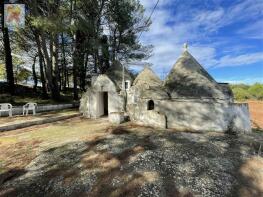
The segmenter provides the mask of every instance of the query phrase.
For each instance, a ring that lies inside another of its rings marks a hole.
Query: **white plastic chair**
[[[9,112],[9,116],[12,117],[12,105],[9,103],[0,103],[0,115],[1,117],[1,112]]]
[[[25,115],[25,112],[27,116],[30,110],[33,112],[33,115],[37,115],[36,114],[37,103],[28,103],[24,105],[23,108],[23,115]]]

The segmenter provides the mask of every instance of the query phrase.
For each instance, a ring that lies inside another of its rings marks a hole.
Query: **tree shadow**
[[[263,128],[261,128],[259,124],[258,124],[254,121],[252,121],[252,125],[255,127],[251,129],[254,131],[259,132],[263,132]]]
[[[1,174],[0,175],[0,185],[1,185],[9,181],[25,174],[26,172],[28,172],[23,169],[12,169],[8,171]]]
[[[242,145],[238,136],[224,134],[212,136],[204,134],[183,133],[160,130],[155,130],[149,127],[137,127],[134,125],[125,126],[113,127],[108,129],[108,135],[101,137],[97,137],[88,141],[83,141],[73,142],[49,149],[40,153],[26,168],[12,176],[6,176],[3,183],[0,187],[0,195],[5,196],[40,196],[44,194],[50,196],[137,196],[141,195],[146,196],[193,196],[193,194],[202,194],[204,188],[216,196],[224,195],[234,196],[238,193],[242,183],[239,172],[239,168],[243,162]],[[198,185],[207,175],[212,184],[201,186]],[[225,149],[223,151],[215,145],[222,142],[226,144]],[[225,176],[231,178],[224,180]],[[180,189],[182,185],[186,190]],[[224,189],[223,193],[219,191]]]

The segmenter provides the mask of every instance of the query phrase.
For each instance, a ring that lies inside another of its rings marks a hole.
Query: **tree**
[[[59,45],[58,36],[58,32],[60,28],[63,29],[60,24],[61,16],[59,16],[60,1],[53,1],[45,2],[44,6],[40,3],[35,0],[31,1],[32,7],[32,20],[31,22],[33,27],[40,30],[36,32],[36,42],[41,52],[40,52],[43,58],[46,68],[46,75],[48,83],[49,88],[51,92],[51,95],[54,100],[60,100],[60,92],[58,83],[59,81],[58,58],[58,43]],[[49,41],[49,48],[48,50],[47,41]]]
[[[15,90],[14,83],[14,78],[13,67],[11,51],[9,35],[8,29],[4,26],[4,1],[2,1],[1,5],[2,21],[1,25],[2,29],[4,45],[5,60],[6,74],[7,82],[9,87],[8,89],[10,94],[13,95]]]
[[[115,0],[111,0],[108,5],[107,19],[109,22],[110,38],[112,58],[112,61],[119,59],[127,61],[134,60],[139,60],[148,57],[151,47],[145,47],[141,45],[138,39],[138,35],[142,32],[147,30],[151,23],[145,19],[144,14],[144,9],[138,0],[125,0],[121,1]]]
[[[1,64],[0,62],[0,80],[2,80],[6,78],[6,73],[4,64]]]
[[[17,71],[16,77],[16,81],[19,82],[23,83],[22,82],[28,83],[27,82],[29,79],[31,75],[32,77],[32,72],[27,69],[20,67]]]
[[[150,24],[144,17],[144,9],[138,0],[125,0],[121,1],[117,0],[87,0],[85,1],[75,1],[73,12],[75,13],[73,18],[74,22],[74,31],[73,36],[75,44],[73,67],[74,72],[73,76],[74,80],[74,98],[77,98],[77,89],[78,84],[82,90],[85,90],[87,71],[90,73],[105,73],[110,67],[113,62],[117,60],[123,61],[138,60],[148,57],[150,52],[149,47],[144,47],[139,43],[138,36],[140,32],[147,30]]]
[[[147,30],[150,24],[144,17],[144,9],[138,0],[55,0],[21,0],[21,3],[25,3],[27,7],[26,25],[24,29],[11,36],[12,41],[16,46],[12,48],[18,48],[24,56],[25,53],[32,60],[33,64],[26,67],[31,67],[35,90],[38,82],[37,76],[38,71],[42,85],[42,93],[45,97],[50,93],[53,100],[60,100],[60,92],[73,85],[73,93],[74,99],[78,99],[79,91],[84,91],[94,73],[105,73],[111,67],[113,62],[117,60],[128,62],[134,60],[139,60],[148,56],[150,51],[148,46],[142,46],[138,38],[141,32]]]
[[[256,83],[252,85],[239,84],[233,85],[230,86],[234,94],[235,99],[238,100],[247,100],[251,99],[262,100],[263,98],[263,84],[257,83]]]
[[[248,91],[253,98],[258,100],[262,100],[263,98],[263,84],[255,83],[255,84],[250,87],[249,87]]]
[[[246,100],[251,98],[251,96],[248,91],[240,87],[236,87],[232,89],[234,96],[235,100],[242,101],[242,100]]]

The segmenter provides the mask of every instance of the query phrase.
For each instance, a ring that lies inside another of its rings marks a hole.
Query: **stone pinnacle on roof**
[[[188,42],[184,43],[184,50],[182,51],[188,51],[188,43],[186,43]]]

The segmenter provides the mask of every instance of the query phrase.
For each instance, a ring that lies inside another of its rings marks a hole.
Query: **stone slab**
[[[75,113],[77,114],[64,115],[56,117],[50,117],[45,119],[39,120],[30,121],[26,122],[20,123],[9,125],[4,126],[0,127],[0,132],[8,131],[18,129],[24,128],[37,125],[45,124],[68,119],[78,117],[81,115],[79,113]]]

